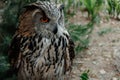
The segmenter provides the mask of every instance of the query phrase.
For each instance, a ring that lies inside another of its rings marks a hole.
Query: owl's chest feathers
[[[66,72],[64,71],[68,69],[67,68],[71,65],[69,56],[68,45],[67,37],[64,36],[64,37],[55,38],[55,37],[51,39],[40,37],[42,36],[35,35],[37,36],[34,36],[28,39],[27,38],[23,38],[21,41],[21,46],[22,60],[22,64],[24,67],[24,68],[32,70],[31,67],[34,67],[34,71],[42,72],[46,72],[49,71],[49,73],[53,73],[53,72],[57,74],[62,74],[61,72]],[[61,67],[61,71],[60,70],[59,68]],[[67,69],[64,69],[65,68]]]

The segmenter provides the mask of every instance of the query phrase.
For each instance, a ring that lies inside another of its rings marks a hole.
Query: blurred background
[[[65,6],[64,12],[65,14],[65,25],[67,29],[68,29],[71,36],[75,43],[76,47],[75,49],[76,53],[76,57],[74,61],[73,74],[73,80],[120,80],[120,0],[0,0],[0,80],[16,80],[14,75],[10,76],[6,73],[9,69],[10,66],[8,62],[8,51],[9,47],[13,34],[14,34],[17,27],[18,22],[18,18],[20,14],[22,7],[30,3],[38,1],[52,1],[56,3],[57,4],[62,2]]]

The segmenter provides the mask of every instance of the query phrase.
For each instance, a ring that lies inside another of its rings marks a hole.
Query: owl
[[[73,60],[75,56],[74,49],[74,44],[70,37],[70,36],[64,25],[64,20],[63,5],[56,5],[55,3],[44,1],[40,1],[28,5],[24,7],[22,12],[19,18],[19,22],[18,27],[14,35],[10,46],[9,53],[9,59],[12,70],[14,71],[17,76],[18,80],[65,80],[69,78],[71,73]]]

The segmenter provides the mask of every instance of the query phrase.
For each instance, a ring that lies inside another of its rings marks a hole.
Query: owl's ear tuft
[[[64,4],[58,4],[57,6],[59,10],[60,8],[60,11],[64,9]]]
[[[37,5],[35,3],[27,5],[22,8],[21,13],[23,13],[29,10],[30,11],[38,8],[38,5]]]
[[[23,8],[31,10],[38,8],[38,4],[37,6],[34,2],[33,4],[30,4],[23,7]]]

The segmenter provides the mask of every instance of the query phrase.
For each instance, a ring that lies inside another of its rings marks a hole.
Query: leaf
[[[89,74],[89,70],[87,71],[85,71],[85,72],[81,74],[80,78],[82,79],[80,80],[88,80],[89,79],[88,72]]]

